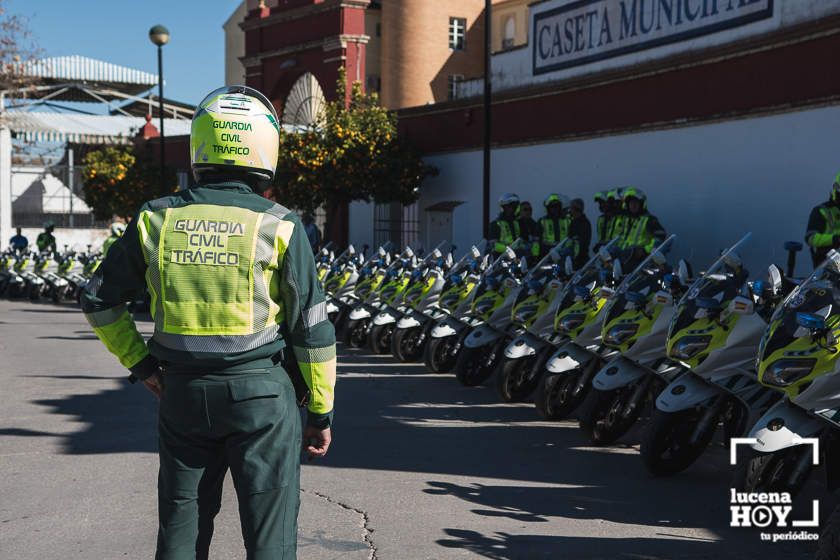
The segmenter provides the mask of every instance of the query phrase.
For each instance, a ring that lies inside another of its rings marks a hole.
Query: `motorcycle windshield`
[[[666,256],[670,251],[676,238],[676,234],[671,234],[646,257],[633,271],[626,275],[616,290],[616,296],[626,293],[628,291],[633,291],[633,287],[640,283],[644,285],[648,284],[648,277],[655,275],[661,275],[663,270],[667,269],[668,264]]]
[[[800,308],[804,302],[805,295],[814,288],[817,284],[822,285],[826,283],[833,283],[837,275],[840,271],[840,253],[832,249],[827,257],[813,272],[808,278],[793,289],[776,308],[770,320],[773,321],[779,319],[783,314],[788,313],[792,310],[802,311]]]
[[[669,270],[669,266],[665,256],[669,251],[676,236],[672,234],[656,248],[629,274],[624,278],[608,303],[602,329],[602,338],[605,344],[625,350],[634,340],[648,331],[661,310],[661,306],[657,307],[649,305],[655,295],[664,285],[664,279]]]
[[[833,249],[822,264],[801,284],[794,289],[776,308],[760,342],[757,363],[757,369],[760,381],[766,385],[783,389],[793,398],[817,376],[833,372],[840,353],[837,342],[840,335],[840,263],[840,253]]]
[[[751,232],[747,232],[741,239],[728,249],[721,254],[718,258],[703,274],[699,276],[689,288],[678,303],[678,305],[682,305],[686,300],[696,298],[704,285],[721,280],[714,275],[724,274],[741,265],[740,253],[752,236]]]
[[[751,237],[749,232],[730,248],[723,252],[707,271],[692,284],[677,305],[669,327],[666,347],[669,356],[679,360],[691,367],[696,367],[714,350],[725,345],[729,334],[740,315],[725,312],[729,303],[745,290],[749,273],[743,266],[739,253]]]

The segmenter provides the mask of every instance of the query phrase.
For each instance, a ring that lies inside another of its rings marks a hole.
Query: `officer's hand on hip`
[[[161,380],[158,373],[153,375],[144,380],[143,383],[146,388],[154,394],[157,399],[161,398],[163,388],[162,387]]]
[[[303,436],[303,449],[308,455],[308,459],[310,460],[316,457],[323,457],[327,452],[331,442],[331,432],[330,428],[320,429],[312,426],[308,426],[304,429]]]

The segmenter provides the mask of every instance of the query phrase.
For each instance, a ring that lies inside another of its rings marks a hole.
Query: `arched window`
[[[283,124],[306,127],[319,125],[322,120],[326,104],[326,100],[322,89],[314,75],[308,72],[300,77],[291,88],[284,105],[282,119]]]
[[[516,33],[515,17],[511,14],[505,21],[503,29],[504,29],[504,33],[502,43],[502,48],[505,49],[513,47],[515,43]]]

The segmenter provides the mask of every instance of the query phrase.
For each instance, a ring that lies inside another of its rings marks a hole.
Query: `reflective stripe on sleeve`
[[[326,302],[322,302],[302,311],[303,320],[304,328],[310,328],[322,322],[327,320]]]
[[[112,324],[119,320],[123,313],[126,313],[126,308],[124,304],[122,304],[115,307],[108,309],[91,313],[86,313],[85,316],[92,328],[99,328]]]

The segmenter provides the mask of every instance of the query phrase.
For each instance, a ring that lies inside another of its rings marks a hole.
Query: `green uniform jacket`
[[[38,236],[36,240],[36,244],[39,251],[42,252],[48,250],[56,251],[56,241],[55,237],[51,234],[46,232],[41,232]]]
[[[506,247],[510,245],[521,236],[521,227],[518,219],[506,220],[500,215],[497,219],[490,223],[488,246],[497,254],[504,252]]]
[[[622,232],[621,239],[619,243],[621,249],[625,249],[642,248],[644,252],[649,254],[655,246],[663,241],[667,235],[665,230],[656,217],[646,212],[644,212],[636,216],[628,214],[623,215],[621,224]]]
[[[105,345],[136,378],[144,379],[158,371],[158,364],[180,373],[236,372],[274,366],[280,351],[290,346],[310,392],[309,424],[320,428],[329,425],[333,407],[336,361],[334,328],[327,319],[325,299],[316,274],[313,255],[300,219],[287,209],[256,194],[242,182],[202,185],[145,204],[128,226],[123,236],[111,246],[106,257],[83,293],[81,306],[95,332]],[[155,325],[153,336],[146,345],[124,303],[142,295],[147,288],[151,296],[151,310]]]
[[[809,217],[805,239],[811,250],[812,258],[815,267],[822,263],[830,249],[835,247],[834,237],[840,235],[840,207],[836,204],[829,201],[813,208]]]

